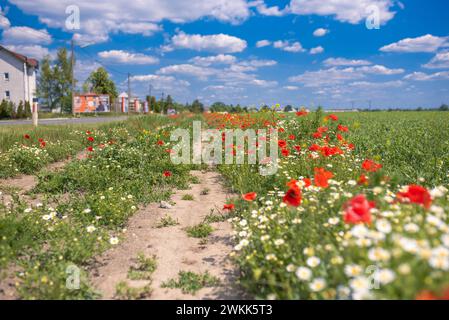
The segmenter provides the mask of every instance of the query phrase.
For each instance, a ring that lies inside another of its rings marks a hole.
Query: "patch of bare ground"
[[[228,221],[211,223],[214,231],[204,240],[187,236],[185,228],[203,223],[205,217],[214,210],[216,214],[231,195],[226,191],[221,182],[221,177],[218,173],[210,171],[193,171],[192,174],[198,178],[200,183],[191,185],[191,190],[179,190],[170,198],[174,204],[170,209],[164,209],[156,204],[152,204],[142,209],[130,219],[124,241],[98,258],[91,271],[91,279],[94,286],[102,295],[103,299],[116,299],[116,284],[127,280],[129,286],[139,286],[150,285],[152,290],[149,299],[163,300],[168,299],[241,299],[245,298],[243,291],[237,285],[237,270],[228,257],[232,250],[231,225]],[[187,294],[178,289],[162,288],[162,284],[172,279],[176,279],[180,271],[189,271],[197,273],[207,272],[220,280],[220,285],[200,289],[196,294]],[[150,280],[136,282],[127,279],[129,269],[139,252],[149,256],[156,256],[157,266]],[[167,214],[179,224],[163,227],[156,227]],[[193,196],[193,200],[182,200],[186,194]]]

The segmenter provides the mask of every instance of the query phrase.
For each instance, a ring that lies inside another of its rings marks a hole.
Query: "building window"
[[[5,81],[9,81],[10,79],[9,73],[5,72],[7,73],[4,73],[4,79]]]
[[[8,91],[5,91],[5,98],[6,100],[10,100],[10,91],[6,90]]]

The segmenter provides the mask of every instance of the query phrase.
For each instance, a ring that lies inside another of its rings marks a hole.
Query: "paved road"
[[[109,117],[104,117],[98,116],[100,117],[95,117],[73,118],[62,118],[44,119],[40,119],[39,122],[40,125],[56,125],[69,124],[98,123],[105,122],[120,121],[125,120],[129,117],[125,116]],[[32,120],[6,120],[4,121],[0,121],[0,126],[6,126],[23,125],[32,124]]]

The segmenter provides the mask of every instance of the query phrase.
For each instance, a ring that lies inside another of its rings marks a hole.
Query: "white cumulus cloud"
[[[265,47],[271,45],[271,41],[267,40],[261,40],[256,42],[256,47],[258,48]]]
[[[324,28],[319,28],[317,29],[313,32],[313,35],[316,37],[321,37],[327,34],[328,32],[329,34],[329,30]]]
[[[374,6],[379,10],[381,23],[385,23],[392,19],[395,13],[391,10],[395,2],[391,0],[330,0],[326,1],[322,0],[291,0],[290,5],[290,11],[295,14],[302,15],[309,15],[313,14],[323,16],[333,16],[336,20],[353,24],[359,23],[365,20],[372,12],[368,9]]]
[[[138,53],[134,53],[121,50],[111,50],[109,51],[103,51],[98,53],[99,57],[110,62],[120,64],[132,64],[136,65],[155,64],[159,62],[159,59],[155,57]]]
[[[292,43],[288,41],[280,40],[273,42],[273,47],[279,49],[283,50],[283,51],[296,53],[299,52],[303,52],[306,50],[302,47],[301,43],[297,41]]]
[[[449,68],[449,52],[440,52],[435,55],[428,63],[423,65],[424,68],[433,69],[440,69]]]
[[[234,53],[243,51],[247,46],[247,42],[237,37],[224,34],[203,35],[197,34],[187,34],[183,32],[180,32],[173,36],[169,44],[164,47],[167,52],[176,49],[189,49],[197,51],[204,51],[222,53]]]
[[[324,48],[322,46],[318,46],[309,50],[310,54],[319,54],[323,52],[324,52]]]
[[[384,52],[400,52],[404,53],[417,52],[434,52],[443,47],[448,46],[448,37],[442,37],[434,36],[430,34],[426,34],[426,35],[414,38],[406,38],[399,41],[382,47],[380,50]]]
[[[44,29],[39,30],[24,26],[14,26],[16,27],[11,27],[3,31],[3,42],[7,44],[19,44],[28,45],[32,44],[47,45],[52,43],[52,38],[48,31]]]
[[[208,66],[212,65],[213,64],[231,64],[235,62],[236,61],[236,57],[231,55],[222,54],[218,54],[220,55],[202,57],[198,56],[197,56],[189,60],[191,62],[197,65]]]
[[[371,62],[370,62],[366,60],[360,60],[341,58],[328,58],[322,63],[327,66],[360,66],[371,65]]]
[[[404,79],[408,80],[419,81],[443,80],[449,79],[449,71],[445,71],[443,72],[438,72],[431,74],[429,74],[421,72],[414,72],[405,76]]]
[[[237,24],[246,20],[251,14],[247,0],[192,0],[188,1],[182,0],[172,0],[168,1],[152,0],[139,1],[119,0],[100,1],[84,0],[9,0],[26,14],[37,16],[40,21],[53,28],[66,29],[65,23],[67,18],[66,9],[69,5],[76,5],[81,11],[81,29],[76,37],[86,42],[103,42],[108,40],[110,32],[121,32],[133,34],[151,35],[160,29],[157,23],[167,20],[176,23],[183,23],[195,21],[204,18],[209,18],[228,23]]]

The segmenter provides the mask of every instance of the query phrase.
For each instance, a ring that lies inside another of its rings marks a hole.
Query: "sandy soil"
[[[190,190],[179,190],[171,198],[176,203],[171,209],[164,209],[155,204],[149,206],[141,210],[130,219],[125,240],[120,244],[97,259],[96,265],[91,272],[93,284],[102,295],[104,299],[113,299],[115,294],[115,285],[121,281],[128,281],[128,286],[142,287],[151,281],[131,281],[127,280],[127,273],[138,253],[142,253],[148,256],[156,255],[157,261],[157,269],[153,274],[151,283],[152,291],[150,299],[241,299],[245,296],[236,284],[236,270],[228,256],[232,249],[231,234],[232,230],[228,221],[211,224],[215,231],[210,235],[206,244],[202,244],[200,239],[188,237],[184,228],[201,223],[206,215],[210,213],[212,209],[221,210],[229,195],[221,183],[219,174],[215,172],[203,172],[195,171],[191,173],[199,178],[200,184],[193,184]],[[203,288],[194,295],[184,294],[178,289],[161,288],[162,283],[177,277],[179,271],[190,271],[200,273],[207,271],[220,279],[220,285],[212,288]],[[165,214],[179,221],[179,225],[162,228],[154,227]],[[180,199],[186,194],[192,194],[194,198],[193,202]],[[204,188],[211,189],[207,195],[200,195]]]

